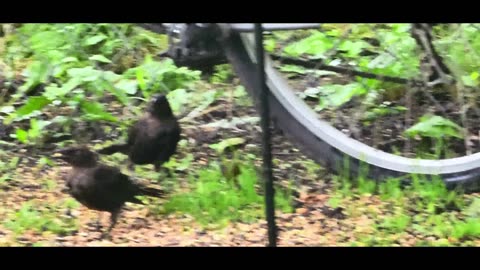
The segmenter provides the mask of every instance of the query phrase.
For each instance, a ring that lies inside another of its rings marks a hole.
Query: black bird
[[[133,164],[142,165],[153,164],[157,173],[160,169],[162,164],[168,161],[172,155],[176,153],[177,145],[180,139],[181,129],[179,124],[173,113],[169,103],[165,95],[155,95],[152,100],[148,105],[145,114],[129,129],[127,143],[109,146],[98,151],[99,154],[110,155],[119,152],[128,155],[131,163],[130,169],[133,169]]]
[[[162,197],[163,191],[150,187],[146,187],[132,181],[117,168],[102,164],[98,162],[98,155],[87,148],[88,147],[70,147],[55,151],[55,156],[59,154],[59,158],[65,161],[73,167],[66,181],[67,190],[70,195],[82,204],[88,208],[99,211],[105,211],[111,213],[111,224],[104,236],[108,235],[115,225],[119,214],[123,205],[127,202],[142,204],[142,202],[134,196],[145,196]]]

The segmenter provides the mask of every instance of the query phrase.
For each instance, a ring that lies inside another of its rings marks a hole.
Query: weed
[[[21,209],[11,215],[4,223],[5,227],[11,229],[15,235],[20,235],[26,231],[31,230],[39,232],[49,231],[61,235],[65,235],[78,230],[78,220],[66,217],[59,217],[57,209],[61,209],[64,205],[54,205],[36,204],[32,201],[22,203]]]
[[[264,216],[264,202],[263,197],[256,192],[258,183],[256,168],[252,165],[241,164],[238,179],[239,188],[225,178],[217,164],[213,164],[207,168],[199,169],[197,177],[193,176],[190,177],[190,182],[191,192],[174,195],[164,206],[165,213],[178,212],[188,213],[195,217],[202,224],[216,223],[225,224],[230,221],[236,221],[251,222]],[[289,195],[277,191],[275,199],[278,208],[285,212],[292,212]]]

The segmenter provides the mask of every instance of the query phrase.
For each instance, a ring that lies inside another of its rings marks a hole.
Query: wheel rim
[[[278,73],[274,67],[270,57],[266,56],[265,63],[267,78],[267,84],[279,102],[303,125],[319,138],[345,154],[374,166],[390,170],[404,173],[423,174],[452,174],[466,171],[476,169],[480,163],[480,153],[461,157],[439,160],[415,159],[394,155],[371,147],[363,143],[350,138],[326,122],[317,118],[316,113],[305,104],[300,98],[295,95],[285,79]],[[246,50],[253,62],[256,62],[256,56],[254,52],[254,43],[253,34],[249,33],[241,33],[241,38]]]

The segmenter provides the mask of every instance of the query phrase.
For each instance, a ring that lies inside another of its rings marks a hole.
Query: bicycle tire
[[[275,122],[275,126],[284,132],[287,138],[291,141],[308,157],[337,174],[347,173],[352,177],[358,176],[361,171],[362,164],[368,164],[366,176],[377,181],[384,181],[390,178],[401,177],[405,179],[402,183],[408,183],[412,174],[421,175],[430,179],[434,176],[440,177],[449,189],[460,187],[469,192],[480,190],[480,153],[452,159],[434,160],[418,160],[397,156],[375,149],[360,142],[350,138],[324,121],[320,120],[312,110],[299,98],[295,96],[286,82],[273,67],[270,57],[266,54],[265,61],[267,84],[270,91],[269,99],[271,119]],[[255,60],[253,34],[230,31],[225,39],[223,44],[227,58],[249,94],[253,98],[257,111],[259,108],[259,97],[260,91],[257,75]],[[347,169],[341,165],[346,161],[350,164]]]

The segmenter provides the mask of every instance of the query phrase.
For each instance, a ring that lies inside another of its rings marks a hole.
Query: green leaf
[[[36,61],[29,65],[29,66],[26,71],[26,74],[27,80],[24,85],[23,85],[18,89],[21,91],[28,91],[33,88],[42,83],[47,81],[48,77],[49,66],[48,63],[40,61]]]
[[[191,163],[194,159],[193,154],[189,153],[188,153],[186,157],[181,160],[178,164],[176,164],[175,170],[182,171],[184,171],[191,167]]]
[[[188,102],[190,101],[191,97],[190,93],[189,93],[184,89],[177,89],[168,93],[167,96],[168,99],[173,111],[176,112],[180,112],[183,107],[184,109],[184,105],[189,103]]]
[[[86,113],[85,117],[90,120],[104,120],[113,122],[117,122],[119,120],[118,119],[109,113],[105,111],[102,104],[97,102],[89,102],[83,101],[80,106],[81,106],[82,111]]]
[[[333,47],[333,40],[328,37],[324,33],[317,31],[312,35],[306,38],[294,43],[289,45],[290,46],[285,47],[284,52],[288,55],[295,57],[303,54],[307,54],[312,55],[316,57],[322,56],[325,52]]]
[[[101,35],[96,35],[85,40],[84,44],[87,46],[89,46],[97,44],[106,39],[107,39],[107,36],[100,34]]]
[[[46,52],[60,48],[65,42],[65,39],[61,33],[54,31],[42,31],[34,34],[30,39],[31,48],[40,54],[42,52]]]
[[[309,87],[311,88],[307,88],[304,92],[300,92],[298,93],[300,98],[304,99],[308,97],[318,98],[318,96],[321,91],[319,88]]]
[[[123,91],[127,94],[132,95],[136,94],[136,93],[138,89],[138,85],[137,81],[131,80],[123,79],[119,81],[113,86]]]
[[[323,106],[327,106],[336,108],[344,104],[349,101],[355,96],[362,95],[368,92],[361,84],[357,83],[350,83],[352,84],[342,85],[335,84],[329,85],[320,86],[321,94],[326,95],[326,97],[322,98]]]
[[[471,79],[476,81],[479,77],[480,75],[478,72],[475,71],[470,74]]]
[[[30,139],[34,139],[40,137],[41,134],[43,129],[47,126],[51,124],[53,122],[43,120],[31,119],[30,120],[30,128],[28,131],[28,135]]]
[[[425,115],[420,118],[420,122],[416,124],[405,131],[405,135],[412,137],[419,135],[424,137],[441,138],[445,136],[450,137],[463,138],[462,128],[458,125],[450,120],[439,116]]]
[[[74,209],[80,207],[80,203],[76,201],[77,200],[70,198],[66,198],[68,199],[65,199],[63,203],[64,207],[68,208],[69,209]]]
[[[65,116],[57,115],[59,116],[55,116],[52,120],[52,123],[57,123],[62,125],[69,121],[69,118]]]
[[[101,71],[101,75],[103,79],[109,82],[113,83],[117,82],[122,79],[122,76],[115,73],[111,71]]]
[[[243,97],[248,95],[248,94],[244,87],[240,85],[241,86],[237,86],[234,91],[234,97],[238,98]]]
[[[280,71],[288,73],[296,73],[301,74],[303,75],[307,73],[307,71],[304,67],[293,65],[281,65],[280,67]]]
[[[89,56],[89,60],[102,62],[103,63],[113,63],[109,59],[102,55],[94,55],[90,57]]]
[[[368,45],[369,44],[364,41],[355,41],[345,40],[339,47],[339,49],[343,51],[346,51],[346,55],[349,57],[357,57],[363,49],[367,47]]]
[[[480,216],[480,198],[474,198],[472,203],[471,204],[465,211],[465,213],[468,217],[473,218],[479,218]]]
[[[79,61],[78,58],[74,57],[70,57],[72,56],[68,57],[67,57],[61,60],[63,61],[60,62],[65,63],[73,62],[77,62]]]
[[[94,69],[91,65],[83,68],[72,68],[67,71],[67,73],[70,77],[78,79],[85,82],[98,81],[101,76],[103,72],[99,70]]]
[[[468,75],[462,76],[462,82],[467,86],[474,87],[478,86],[478,79],[477,81],[478,76],[474,75],[471,74],[469,77]]]
[[[111,85],[107,83],[105,84],[104,85],[104,89],[105,89],[113,94],[123,105],[127,105],[128,103],[128,98],[124,91]]]
[[[27,100],[26,104],[17,109],[16,113],[15,111],[16,116],[20,116],[19,117],[28,115],[33,112],[39,110],[40,110],[52,102],[45,97],[41,96],[32,96]]]
[[[13,106],[4,106],[0,108],[0,113],[10,114],[11,113],[15,111],[15,107]]]
[[[325,76],[337,76],[338,74],[334,72],[325,70],[316,70],[312,72],[315,74],[315,75],[320,77]]]
[[[78,86],[79,86],[81,82],[77,79],[76,78],[72,78],[60,88],[55,85],[52,85],[45,87],[45,91],[42,95],[46,97],[51,101],[55,100],[60,97],[63,97]]]
[[[142,91],[145,91],[147,87],[146,84],[145,77],[145,73],[144,69],[140,68],[139,67],[136,71],[136,75],[137,81],[139,86]]]
[[[267,39],[264,41],[265,49],[268,52],[273,52],[276,46],[276,41],[273,39]]]
[[[223,140],[220,142],[219,143],[210,145],[209,147],[215,150],[220,154],[222,154],[225,150],[227,148],[234,146],[240,145],[245,143],[245,139],[243,138],[237,137],[235,138],[231,138]]]
[[[28,141],[28,132],[22,129],[17,129],[16,132],[16,139],[22,143],[26,144]]]
[[[13,168],[17,167],[18,163],[19,165],[20,157],[16,156],[18,157],[12,157],[8,165],[11,168]]]

